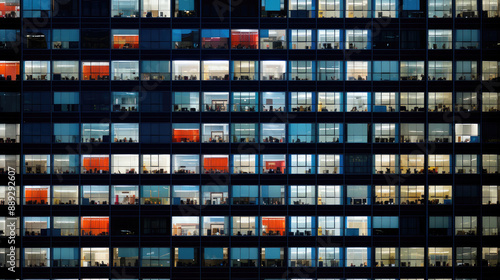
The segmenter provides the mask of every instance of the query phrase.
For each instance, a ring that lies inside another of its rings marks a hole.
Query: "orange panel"
[[[197,129],[174,129],[173,132],[172,142],[182,142],[183,138],[185,143],[187,141],[186,140],[190,142],[199,142],[199,130]]]
[[[84,158],[83,163],[83,167],[87,170],[97,168],[100,170],[110,171],[109,170],[109,158],[107,157],[90,157],[92,158],[86,157],[88,158]]]
[[[229,172],[228,167],[228,158],[205,158],[203,164],[204,169],[209,171],[212,169],[217,170],[222,172],[227,173]]]

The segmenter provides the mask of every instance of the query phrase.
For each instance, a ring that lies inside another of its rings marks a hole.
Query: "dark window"
[[[141,123],[140,130],[140,135],[141,143],[169,143],[171,138],[170,133],[171,129],[170,127],[170,123]]]
[[[82,17],[109,17],[110,15],[109,2],[111,2],[112,1],[92,0],[82,0]]]
[[[23,142],[26,143],[50,143],[51,141],[52,132],[51,127],[51,123],[25,123],[23,126]]]
[[[24,47],[27,49],[50,49],[50,42],[51,44],[50,35],[50,30],[48,29],[26,29],[24,32]]]
[[[135,217],[113,217],[111,221],[111,235],[138,235],[139,233],[139,218]]]
[[[426,47],[426,38],[425,31],[415,30],[401,30],[401,49],[425,49]]]
[[[260,0],[232,0],[230,10],[231,8],[231,17],[258,17],[259,15]]]
[[[169,225],[168,220],[166,217],[158,218],[154,217],[156,218],[143,218],[141,219],[142,223],[142,229],[141,233],[144,235],[168,235],[169,233]]]
[[[49,92],[24,92],[23,94],[24,98],[24,102],[23,103],[25,112],[47,112],[51,111],[51,93]]]
[[[407,217],[401,216],[400,219],[400,235],[425,235],[426,231],[425,222],[425,218],[423,217]]]
[[[476,185],[458,185],[454,188],[456,188],[455,197],[455,203],[458,204],[481,204],[481,194],[480,187]]]
[[[492,122],[483,122],[482,129],[483,137],[482,141],[485,143],[496,143],[500,142],[500,127],[498,123]]]
[[[56,17],[78,17],[78,0],[54,0],[53,12],[53,16]]]
[[[20,100],[21,96],[20,93],[8,92],[0,92],[0,112],[20,112]]]
[[[399,47],[399,31],[393,30],[382,30],[379,32],[374,32],[373,39],[373,49],[398,49]]]
[[[371,157],[373,156],[366,154],[357,154],[351,155],[353,154],[349,155],[346,155],[345,170],[346,174],[370,174],[371,172]]]
[[[151,29],[141,29],[140,40],[140,49],[170,49],[170,29]]]
[[[84,92],[81,94],[82,102],[82,111],[109,111],[110,109],[110,99],[109,92]]]
[[[110,31],[106,29],[83,29],[81,33],[82,33],[82,48],[93,49],[111,48],[110,47]]]
[[[205,17],[217,17],[222,21],[226,20],[227,22],[229,19],[231,6],[230,0],[202,0],[202,16]]]
[[[140,107],[142,112],[163,112],[168,111],[169,106],[170,108],[169,99],[170,99],[168,94],[163,92],[153,92],[141,92],[139,100],[140,100]]]
[[[487,30],[483,30],[483,38],[482,43],[485,49],[500,49],[500,30],[496,29],[485,29]]]

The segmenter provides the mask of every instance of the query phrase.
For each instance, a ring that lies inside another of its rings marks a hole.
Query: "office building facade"
[[[500,136],[500,37],[499,0],[0,0],[0,208],[1,270],[4,279],[368,279],[372,280],[449,279],[498,279],[500,210],[499,200]],[[8,271],[12,254],[7,242],[11,230],[8,203],[15,199],[15,273]],[[15,194],[8,184],[16,184]]]

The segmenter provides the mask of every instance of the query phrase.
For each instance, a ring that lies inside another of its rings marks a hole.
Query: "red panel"
[[[199,129],[174,129],[173,132],[172,142],[199,142]]]
[[[83,167],[87,170],[97,168],[100,170],[109,171],[109,158],[107,157],[85,157],[83,161]]]
[[[17,78],[17,75],[20,75],[20,63],[18,62],[2,62],[4,63],[0,63],[0,74],[4,76],[6,78],[11,75],[11,79],[14,80]]]
[[[203,166],[205,170],[205,172],[210,172],[211,170],[216,171],[222,172],[223,173],[227,173],[229,172],[228,165],[228,158],[204,158]]]

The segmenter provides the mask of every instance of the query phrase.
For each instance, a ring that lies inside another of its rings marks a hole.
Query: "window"
[[[302,80],[315,80],[316,78],[315,67],[315,62],[313,61],[290,61],[289,64],[289,80],[293,80],[297,81]]]
[[[399,217],[397,216],[374,216],[373,219],[373,234],[376,235],[398,235],[399,233]]]
[[[258,30],[250,29],[251,30],[245,29],[235,29],[231,30],[231,48],[234,49],[258,49],[259,39]]]
[[[475,49],[479,48],[479,30],[469,29],[457,29],[455,35],[456,33],[455,42],[455,48],[458,49]],[[484,11],[484,7],[483,5],[483,9]]]
[[[171,106],[171,96],[173,95],[168,95],[163,92],[144,91],[139,93],[139,97],[140,109],[143,112],[163,112],[170,111],[169,107]],[[155,123],[147,123],[143,122],[141,125],[141,129],[144,129],[144,133],[147,131],[151,132],[147,134],[154,135],[165,135],[171,131],[170,128],[166,129],[159,129],[156,131],[149,131],[149,130],[153,125]],[[170,127],[170,123],[156,123],[156,125],[163,127]],[[147,125],[151,127],[148,128],[144,127]]]
[[[395,92],[375,92],[374,94],[374,98],[373,111],[376,112],[398,112],[399,110],[399,93]]]
[[[497,267],[499,263],[499,259],[498,257],[500,249],[496,247],[482,247],[482,265],[485,266],[493,267]]]
[[[142,0],[141,5],[142,17],[164,17],[168,18],[170,17],[171,9],[171,1],[169,0]]]
[[[81,226],[81,236],[104,236],[109,235],[109,217],[84,216],[81,219],[80,228]]]
[[[316,219],[315,217],[307,216],[290,216],[289,219],[289,235],[292,236],[315,236],[316,232],[316,227],[315,223]]]
[[[203,155],[203,173],[206,174],[212,174],[229,173],[229,156],[227,155]]]
[[[228,248],[204,248],[204,253],[203,266],[208,267],[215,267],[228,266]]]
[[[286,61],[260,61],[260,67],[261,75],[260,79],[263,81],[274,80],[285,80],[286,78]]]
[[[232,203],[233,205],[237,204],[250,205],[256,205],[258,204],[258,200],[259,194],[258,196],[259,189],[258,191],[258,186],[254,185],[233,185],[232,188]],[[233,228],[234,226],[234,219],[233,221]]]
[[[455,157],[455,172],[458,174],[478,174],[478,165],[479,163],[477,159],[477,155],[475,154],[456,154]]]
[[[288,266],[291,267],[314,267],[316,262],[315,258],[316,254],[315,252],[315,248],[307,247],[290,247],[288,250],[289,257],[288,255],[289,262]]]
[[[425,172],[425,156],[426,155],[413,153],[414,154],[401,154],[400,157],[400,169],[402,174],[424,174]]]
[[[141,248],[141,266],[144,267],[170,267],[170,248],[165,248],[149,247],[143,248],[145,247]]]
[[[452,49],[452,30],[438,29],[430,29],[432,30],[428,30],[428,48],[429,50],[434,49],[432,50],[441,49]]]
[[[79,170],[79,155],[53,155],[54,167],[53,165],[54,171],[53,169],[54,174],[78,174]]]
[[[476,0],[456,0],[455,4],[456,18],[465,18],[478,17],[478,13],[477,2]]]
[[[225,216],[203,216],[202,218],[203,222],[203,226],[202,233],[203,231],[203,236],[228,236],[229,234],[229,217]]]
[[[139,164],[139,155],[135,154],[113,154],[111,157],[111,172],[114,174],[138,174]]]
[[[109,171],[109,156],[107,155],[82,155],[81,157],[82,161],[81,166],[82,170],[81,171],[82,174],[107,174]]]
[[[482,3],[482,9],[484,12],[488,12],[482,17],[491,18],[498,17],[500,12],[498,9],[499,5],[500,4],[498,0],[483,0]]]
[[[285,225],[286,221],[286,217],[271,217],[263,216],[262,215],[260,225],[261,223],[261,228],[262,232],[261,236],[285,236],[286,234],[286,227]]]
[[[54,105],[53,110],[56,112],[71,112],[78,111],[79,109],[79,92],[54,92]],[[78,141],[77,139],[74,141]]]
[[[175,49],[198,49],[199,47],[200,38],[200,34],[199,30],[195,29],[173,29],[172,32],[172,48]]]
[[[346,30],[346,43],[345,48],[348,49],[371,49],[371,35],[370,30],[364,30],[358,29],[360,30]],[[357,1],[355,0],[347,0],[350,1]]]
[[[362,247],[348,247],[344,250],[346,250],[346,267],[367,267],[371,266],[370,259],[371,255],[370,251],[372,250],[370,248]]]
[[[321,29],[319,30],[318,31],[318,45],[317,43],[318,49],[341,49],[343,48],[342,41],[342,33],[340,29]],[[329,0],[324,0],[327,1]]]
[[[79,47],[79,40],[80,42],[79,36],[80,38],[79,29],[52,29],[52,49],[78,49]]]
[[[258,169],[257,162],[258,162],[257,155],[249,154],[250,155],[244,154],[233,154],[232,156],[231,154],[232,160],[231,173],[234,174],[256,174],[258,173]]]
[[[233,247],[230,249],[231,255],[231,266],[234,267],[257,267],[259,264],[258,252],[258,248],[237,248]]]
[[[174,9],[175,17],[198,17],[199,2],[195,0],[175,0],[174,5]]]
[[[66,80],[70,80],[74,81],[79,79],[79,62],[77,61],[52,61],[52,79],[55,81]]]
[[[257,80],[258,78],[258,61],[231,61],[232,68],[231,77],[232,80]]]
[[[109,124],[105,123],[83,123],[82,125],[81,138],[82,136],[81,142],[109,142]]]
[[[468,235],[468,236],[477,234],[477,217],[475,216],[455,216],[455,235]]]
[[[371,111],[371,93],[369,92],[347,92],[346,95],[346,112],[367,112]]]
[[[24,112],[50,112],[51,102],[51,96],[50,92],[23,92],[24,98]],[[31,127],[41,125],[34,123],[26,123],[24,130],[25,134],[31,134],[27,132],[32,128],[26,129],[26,125]],[[43,126],[48,125],[48,123],[44,123]],[[44,131],[42,130],[41,134],[43,134]],[[35,133],[33,136],[37,136]]]
[[[319,186],[318,187],[318,205],[342,205],[343,197],[342,195],[343,191],[342,186],[338,185],[321,185]],[[319,227],[318,229],[318,235],[319,233]]]
[[[172,219],[172,235],[175,236],[198,236],[199,234],[199,217],[183,216],[178,216],[180,217],[173,216]],[[174,196],[174,200],[175,202],[175,198]]]
[[[135,266],[133,267],[139,266],[139,249],[137,248],[114,248],[112,249],[113,253],[113,266],[116,267],[124,267],[129,266],[127,267]]]
[[[492,154],[483,154],[482,157],[482,173],[485,174],[498,174],[499,170],[500,159],[500,155]]]
[[[14,167],[16,171],[16,174],[20,174],[18,170],[20,165],[19,162],[19,155],[0,155],[0,174],[6,174],[8,171],[8,167]]]
[[[199,155],[183,155],[175,154],[177,155],[173,155],[173,173],[178,174],[199,174]]]
[[[143,154],[141,155],[142,159],[142,168],[141,173],[144,174],[169,174],[170,172],[170,155],[168,154]]]
[[[78,248],[53,248],[53,256],[52,263],[53,267],[77,267],[79,264],[79,260],[78,258],[79,252]]]
[[[452,61],[428,61],[428,73],[429,77],[428,80],[431,81],[444,81],[448,80],[448,81],[452,80]]]
[[[482,68],[483,80],[497,81],[499,77],[499,72],[500,66],[499,68],[500,62],[498,61],[483,61],[482,64]]]
[[[458,143],[478,143],[479,141],[479,125],[477,124],[455,124],[455,142]]]
[[[401,61],[400,64],[400,80],[406,81],[407,80],[424,80],[425,78],[425,62],[423,61]]]
[[[202,29],[202,48],[205,49],[228,49],[229,47],[229,30],[225,29]]]
[[[313,103],[315,103],[316,98],[314,92],[290,92],[290,110],[293,112],[308,112],[315,111],[315,107]]]
[[[165,50],[170,49],[171,41],[171,33],[169,29],[140,28],[140,41],[137,39],[139,38],[138,33],[130,39],[134,39],[135,48],[138,48],[140,46],[141,49],[148,49]],[[145,61],[140,60],[144,63]]]
[[[476,111],[478,110],[478,104],[477,93],[475,92],[456,92],[455,97],[455,111],[463,112]],[[484,97],[485,93],[483,93],[483,106],[484,104]]]
[[[135,112],[138,111],[138,92],[112,92],[113,105],[112,110],[116,112],[126,112],[131,111]]]
[[[19,189],[17,185],[16,188],[13,192],[11,187],[9,190],[9,186],[0,186],[0,204],[6,205],[6,201],[8,204],[9,198],[10,196],[14,197],[10,200],[15,201],[19,206],[20,202],[20,187]],[[3,223],[2,218],[0,218],[0,230],[2,230],[3,229],[5,233],[6,231],[5,227],[4,229],[5,224],[1,224]],[[18,222],[17,224],[19,228],[20,223]],[[19,230],[16,231],[19,232]]]
[[[394,0],[375,0],[375,12],[377,17],[380,18],[384,17],[393,18],[397,18],[398,16],[398,1]]]
[[[349,18],[370,18],[371,16],[371,1],[369,0],[347,0],[346,3],[346,17]]]
[[[451,172],[451,156],[449,155],[436,154],[428,155],[428,173],[431,174],[450,174]]]
[[[111,30],[112,40],[112,49],[138,49],[139,47],[139,30],[137,29],[113,29]]]
[[[53,186],[53,205],[77,205],[79,204],[78,199],[78,186],[62,186],[57,185]]]
[[[428,141],[431,142],[438,142],[451,143],[452,137],[452,132],[451,124],[445,123],[429,123],[428,137]]]
[[[452,203],[452,187],[449,185],[430,185],[428,191],[428,195],[429,203],[432,204],[440,204],[451,205]]]
[[[393,267],[398,267],[399,265],[399,248],[391,247],[378,247],[376,248],[375,249],[375,266],[378,267],[386,267],[384,266]]]
[[[392,154],[376,154],[375,156],[374,154],[375,167],[374,174],[397,174],[399,171],[399,164],[397,155]]]
[[[115,123],[111,125],[112,129],[113,137],[113,142],[116,143],[120,142],[121,143],[126,143],[139,142],[139,124],[137,123],[129,123],[131,124],[123,123]]]
[[[249,216],[233,216],[231,217],[232,221],[232,235],[235,236],[254,236],[258,234],[257,230],[258,228],[258,219],[257,217]]]
[[[168,205],[170,204],[170,186],[141,186],[141,204],[146,204],[147,205],[151,204]]]
[[[220,61],[216,60],[218,61],[202,61],[203,76],[202,79],[205,80],[229,80],[229,61],[220,60]]]
[[[20,62],[18,61],[0,61],[0,80],[8,80],[6,81],[15,80],[20,80]],[[33,63],[26,61],[25,62],[25,67],[29,65]],[[25,79],[26,81],[26,76]]]
[[[369,227],[370,223],[368,223],[368,217],[366,216],[346,216],[345,219],[345,235],[348,236],[369,236],[371,231],[371,228]]]
[[[50,267],[50,258],[51,260],[50,252],[50,248],[24,248],[24,267]]]
[[[25,236],[45,236],[49,235],[50,237],[50,230],[48,231],[46,230],[51,228],[50,219],[50,217],[24,217],[24,224]]]
[[[318,174],[343,174],[343,155],[325,154],[319,154],[318,157]]]
[[[25,0],[27,1],[23,1],[23,17],[30,18],[47,18],[51,17],[51,2],[42,0]]]
[[[290,32],[289,48],[292,49],[314,49],[316,44],[315,45],[315,40],[316,34],[313,33],[313,30],[307,29],[291,29]],[[294,0],[289,0],[292,1],[296,1]]]
[[[346,73],[347,77],[346,77],[348,81],[360,81],[371,80],[371,63],[367,61],[347,61],[346,64]]]
[[[430,0],[428,3],[428,17],[431,18],[451,18],[452,16],[452,1],[450,0]]]
[[[268,50],[269,49],[286,49],[287,47],[287,34],[286,36],[287,31],[285,30],[269,29],[261,29],[260,32],[260,49]]]
[[[84,205],[108,204],[109,198],[109,187],[107,186],[89,185],[85,185],[81,187],[81,200],[82,198],[81,204]]]
[[[285,0],[260,0],[261,2],[261,17],[274,17],[272,18],[279,17],[281,18],[286,17],[285,3]]]
[[[289,13],[289,17],[296,18],[312,18],[316,16],[315,7],[315,1],[311,0],[289,0],[288,7]]]
[[[289,186],[289,193],[288,191],[289,199],[289,205],[314,205],[316,201],[316,195],[315,186],[311,185],[301,185],[303,186],[291,185],[293,186]]]
[[[473,80],[477,80],[477,61],[456,61],[456,69],[455,80],[468,80],[466,81]]]
[[[82,48],[87,49],[109,49],[111,40],[110,39],[110,29],[82,29],[81,33],[82,35]],[[94,11],[93,16],[97,17],[101,10],[97,11]],[[108,2],[104,2],[102,3],[96,3],[97,8],[99,5],[108,4]],[[106,14],[106,18],[110,15]],[[96,0],[89,0],[92,1],[98,1]],[[83,2],[82,5],[86,5]],[[84,0],[82,1],[88,1]],[[85,12],[85,6],[84,9]]]
[[[262,111],[267,112],[284,112],[286,109],[286,101],[285,92],[262,92],[261,95],[261,101]],[[283,125],[283,133],[284,131],[284,123]],[[262,123],[261,128],[263,124]],[[284,138],[284,133],[283,136]]]
[[[343,70],[343,62],[341,61],[318,61],[318,67],[317,71],[318,75],[318,80],[322,81],[326,81],[330,80],[335,81],[342,80],[344,79]]]
[[[256,143],[257,138],[258,124],[254,123],[232,123],[231,126],[232,143],[246,143],[250,142],[252,143]]]
[[[347,205],[367,205],[371,204],[371,188],[367,186],[355,186],[349,185],[351,186],[347,186],[347,195],[346,193],[347,201]]]
[[[141,80],[146,81],[159,81],[170,80],[170,61],[164,60],[141,60]]]
[[[35,80],[48,81],[50,80],[50,61],[24,61],[24,80],[27,81]],[[6,69],[10,65],[6,63]],[[1,68],[1,63],[0,65],[0,70]],[[8,75],[7,78],[8,80]]]
[[[24,155],[24,174],[50,174],[50,155]]]
[[[285,203],[285,190],[284,186],[274,185],[261,185],[260,189],[260,193],[262,201],[262,205],[284,205]]]
[[[429,219],[429,234],[432,235],[451,235],[452,229],[452,224],[451,217],[449,216],[430,216]],[[449,251],[450,257],[450,261],[451,259],[451,247]],[[429,252],[429,258],[431,258],[430,255],[431,255]]]
[[[31,205],[35,204],[35,205],[39,204],[44,205],[49,205],[50,201],[50,187],[48,186],[25,186],[24,189],[24,205]]]
[[[20,93],[10,92],[0,92],[0,112],[20,112],[20,102],[21,98],[20,97]],[[1,63],[3,62],[0,62],[0,70],[1,68]],[[1,73],[0,75],[0,80],[1,78]]]
[[[228,199],[228,186],[216,185],[205,185],[207,186],[202,186],[202,201],[203,205],[225,205],[229,204]]]
[[[318,7],[318,17],[321,18],[339,18],[343,17],[343,1],[337,0],[319,0]]]
[[[483,185],[482,188],[482,204],[485,205],[495,204],[499,204],[500,191],[500,187],[496,185]]]
[[[138,186],[127,186],[123,185],[125,186],[112,186],[112,191],[111,196],[113,200],[112,205],[138,205],[139,203],[139,191]]]
[[[83,267],[102,266],[109,266],[109,248],[102,248],[95,247],[91,248],[81,248],[81,266]]]
[[[452,266],[452,248],[450,247],[429,247],[428,250],[428,256],[429,266]],[[458,251],[458,246],[457,249]]]
[[[290,156],[289,154],[290,160],[290,167],[291,169],[290,174],[313,174],[317,171],[315,170],[316,166],[315,155],[313,154],[291,154]]]
[[[326,247],[321,247],[319,248],[318,249],[318,267],[339,267],[343,266],[342,248]]]
[[[139,65],[138,61],[113,61],[111,62],[112,70],[113,80],[139,80]]]
[[[400,253],[401,267],[424,267],[425,252],[424,254],[424,252],[425,248],[419,247],[401,247],[400,249]]]
[[[375,193],[375,202],[373,203],[380,205],[392,205],[396,204],[396,206],[399,202],[399,191],[397,187],[393,185],[378,185],[374,187]]]
[[[425,94],[422,92],[401,92],[400,95],[400,103],[401,107],[400,108],[401,112],[424,112],[425,110]]]
[[[390,123],[374,123],[373,126],[373,139],[374,143],[393,143],[398,142],[397,139],[397,133],[398,131],[396,127],[396,124]]]
[[[81,95],[82,111],[105,112],[109,112],[111,106],[110,103],[111,98],[110,97],[109,92],[103,92],[96,91],[92,92],[83,92]]]
[[[343,229],[342,222],[343,217],[339,216],[318,216],[318,236],[342,236]]]
[[[79,234],[79,217],[68,217],[64,216],[66,217],[54,217],[53,220],[53,227],[54,235],[55,235],[57,231],[62,236],[78,236]]]
[[[373,61],[373,80],[375,81],[382,80],[386,81],[388,80],[393,81],[397,81],[398,80],[399,72],[398,61]]]
[[[500,217],[496,216],[483,216],[482,219],[482,224],[483,228],[482,232],[483,236],[497,236],[499,231],[500,219]]]
[[[10,18],[18,18],[20,15],[19,10],[20,12],[20,1],[18,0],[5,0],[3,5],[0,9],[0,15],[1,17]]]
[[[347,138],[347,142],[350,143],[368,143],[368,124],[360,124],[348,123],[347,126],[347,132],[348,130]]]
[[[174,186],[172,194],[173,204],[174,205],[198,205],[198,203],[200,195],[200,187],[198,186]]]
[[[109,62],[82,62],[82,80],[109,80],[110,71],[109,70]],[[119,64],[115,64],[116,67]]]
[[[189,61],[185,60],[181,61],[177,60],[172,62],[172,73],[174,77],[174,80],[182,80],[186,81],[191,80],[199,80],[200,78],[200,62],[198,61]]]
[[[20,141],[20,124],[0,124],[0,143],[19,143]]]
[[[139,17],[139,0],[112,0],[111,3],[111,16],[114,17]]]
[[[174,95],[174,101],[173,110],[176,112],[182,111],[183,112],[199,112],[200,101],[200,97],[198,92],[176,92],[172,95]]]
[[[227,92],[204,92],[203,95],[203,111],[206,112],[228,112],[229,110],[229,93]],[[227,127],[225,133],[227,136]]]
[[[343,141],[343,125],[339,123],[319,123],[318,126],[318,132],[319,136],[318,141],[320,143],[342,143]]]

